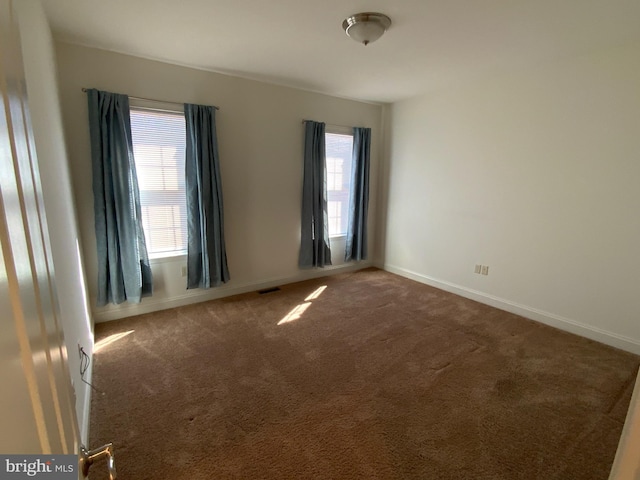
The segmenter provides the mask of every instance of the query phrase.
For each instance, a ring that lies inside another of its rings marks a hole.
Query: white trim
[[[614,333],[561,316],[475,290],[441,280],[406,269],[385,263],[383,268],[387,271],[434,287],[452,293],[462,296],[499,309],[507,311],[538,322],[618,348],[640,355],[640,342],[632,338]]]
[[[609,480],[636,480],[640,478],[640,457],[637,452],[640,450],[640,371],[636,380],[625,422],[612,468],[610,473]]]
[[[84,404],[82,407],[82,422],[79,429],[80,431],[80,443],[89,449],[90,418],[92,391],[93,389],[88,385],[83,382],[81,384],[85,389]],[[92,382],[93,360],[93,352],[89,366],[89,367],[85,373],[85,379],[90,385]]]
[[[248,282],[236,285],[229,284],[207,290],[192,290],[182,295],[164,299],[154,300],[153,297],[143,299],[141,304],[127,304],[117,307],[109,307],[93,312],[95,322],[100,323],[152,312],[221,298],[310,279],[355,271],[372,266],[370,261],[361,262],[327,267],[323,269],[301,270],[298,275],[272,278],[254,282]]]
[[[328,134],[347,136],[353,137],[353,127],[328,124],[328,122],[325,126],[325,135]]]
[[[139,111],[144,111],[157,112],[176,116],[180,115],[184,116],[184,109],[179,109],[179,107],[175,106],[173,102],[167,102],[152,100],[140,99],[129,97],[130,110]]]
[[[149,261],[150,265],[176,262],[178,260],[183,260],[186,265],[187,255],[186,251],[181,251],[170,254],[165,253],[160,256],[149,257]]]

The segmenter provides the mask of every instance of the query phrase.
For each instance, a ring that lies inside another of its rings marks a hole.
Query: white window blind
[[[328,213],[328,227],[330,236],[339,236],[346,235],[348,226],[348,213],[351,190],[351,181],[353,136],[348,134],[330,133],[325,133]]]
[[[134,155],[139,186],[143,225],[149,257],[156,258],[187,253],[187,233],[185,181],[184,173],[185,163],[185,121],[183,112],[170,112],[131,107],[130,113]]]

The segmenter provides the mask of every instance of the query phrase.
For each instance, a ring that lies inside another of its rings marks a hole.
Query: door
[[[0,414],[0,453],[5,454],[78,454],[79,437],[71,383],[59,315],[48,233],[38,169],[28,111],[18,26],[11,0],[0,0],[0,90],[2,101],[0,108],[0,314],[2,318],[0,325]]]

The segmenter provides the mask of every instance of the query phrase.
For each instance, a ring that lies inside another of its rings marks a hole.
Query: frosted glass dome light
[[[387,16],[379,13],[371,12],[365,12],[352,15],[344,20],[342,26],[348,36],[357,41],[364,44],[365,46],[379,39],[391,24],[391,19]]]

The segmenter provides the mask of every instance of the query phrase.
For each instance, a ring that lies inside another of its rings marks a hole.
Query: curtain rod
[[[353,126],[349,126],[333,124],[325,123],[325,125],[332,127],[346,128],[350,129],[354,128]],[[313,120],[304,119],[300,122],[303,124],[307,122],[308,122],[312,121],[317,122]]]
[[[184,106],[184,103],[170,101],[160,100],[149,98],[144,97],[132,96],[128,95],[128,98],[135,99],[133,100],[138,100],[156,102],[168,104],[179,105]],[[82,90],[83,92],[87,92],[89,89],[83,87]],[[215,110],[219,110],[221,109],[217,106],[212,106]]]

